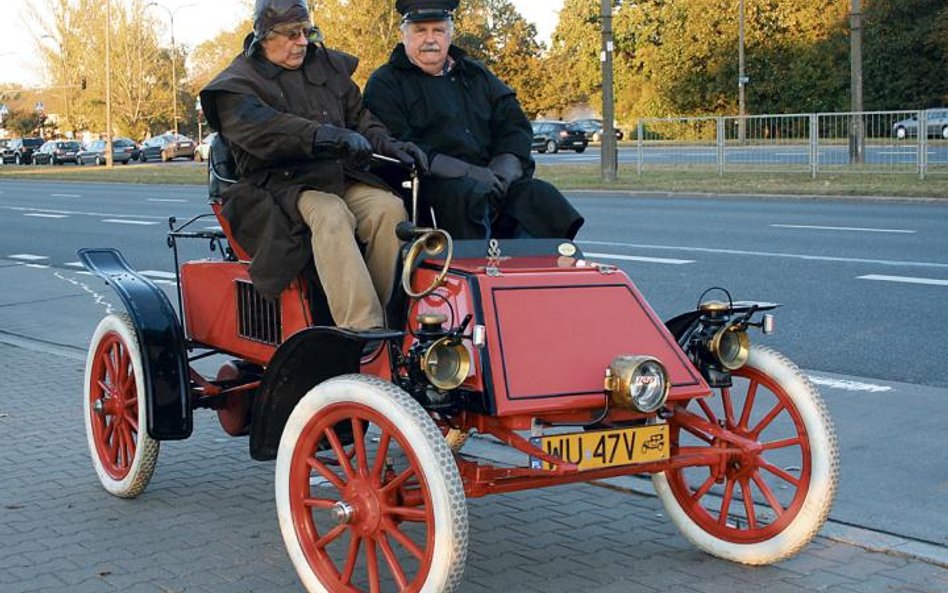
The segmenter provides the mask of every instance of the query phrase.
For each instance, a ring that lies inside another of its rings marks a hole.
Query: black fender
[[[363,346],[368,339],[395,339],[403,336],[403,332],[355,332],[335,327],[309,327],[295,334],[278,347],[266,369],[254,403],[250,434],[250,454],[253,459],[263,461],[275,459],[283,430],[293,409],[312,387],[326,380],[340,375],[359,372]]]
[[[119,251],[111,248],[78,250],[78,257],[85,267],[115,289],[125,306],[135,328],[141,349],[144,374],[147,426],[148,435],[157,440],[178,440],[188,438],[193,431],[193,417],[190,402],[190,384],[189,369],[183,332],[173,307],[165,293],[152,282],[134,271]]]
[[[685,348],[685,339],[702,315],[701,311],[693,310],[674,317],[665,321],[665,325],[668,330],[676,340],[681,348]]]

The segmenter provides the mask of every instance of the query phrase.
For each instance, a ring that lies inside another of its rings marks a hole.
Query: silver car
[[[942,138],[948,140],[948,108],[935,108],[926,111],[927,127],[927,137]],[[893,124],[893,135],[899,139],[904,139],[908,137],[917,137],[919,134],[919,124],[918,115],[913,115],[906,119],[898,121]]]

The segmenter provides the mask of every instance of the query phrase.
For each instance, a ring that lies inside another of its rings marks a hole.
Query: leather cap
[[[272,29],[283,24],[311,22],[306,0],[256,0],[254,12],[253,25],[254,38],[251,47],[251,51]]]
[[[460,0],[396,0],[396,9],[402,16],[403,22],[438,21],[451,19],[453,16],[453,12],[458,6]]]

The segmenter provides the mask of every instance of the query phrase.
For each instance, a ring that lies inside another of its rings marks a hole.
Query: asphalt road
[[[578,240],[587,258],[620,265],[633,279],[663,319],[693,307],[706,288],[726,287],[736,299],[756,299],[780,302],[775,336],[752,336],[790,356],[820,385],[837,425],[842,451],[842,483],[832,520],[948,546],[948,519],[940,502],[948,492],[948,472],[941,460],[948,441],[939,418],[948,390],[948,369],[944,364],[943,328],[948,320],[948,205],[926,202],[755,199],[719,197],[677,197],[584,192],[569,195],[588,220]],[[80,356],[97,319],[88,319],[87,306],[110,290],[75,274],[78,247],[119,247],[135,268],[171,289],[173,262],[164,240],[168,216],[186,218],[208,212],[203,188],[1,181],[0,186],[0,265],[36,267],[36,273],[0,286],[0,339],[58,347]],[[91,295],[43,297],[41,288],[49,283],[84,285]],[[194,241],[185,257],[208,257],[205,244]],[[198,228],[217,224],[210,219],[198,223]]]

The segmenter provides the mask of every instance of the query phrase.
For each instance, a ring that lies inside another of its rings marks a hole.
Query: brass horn
[[[444,282],[453,256],[453,240],[449,233],[441,229],[431,229],[417,228],[413,230],[416,236],[405,257],[402,273],[402,286],[407,295],[412,298],[421,298],[429,294]],[[444,265],[432,283],[422,291],[416,292],[412,290],[411,283],[412,274],[418,259],[423,251],[429,258],[446,252]]]

